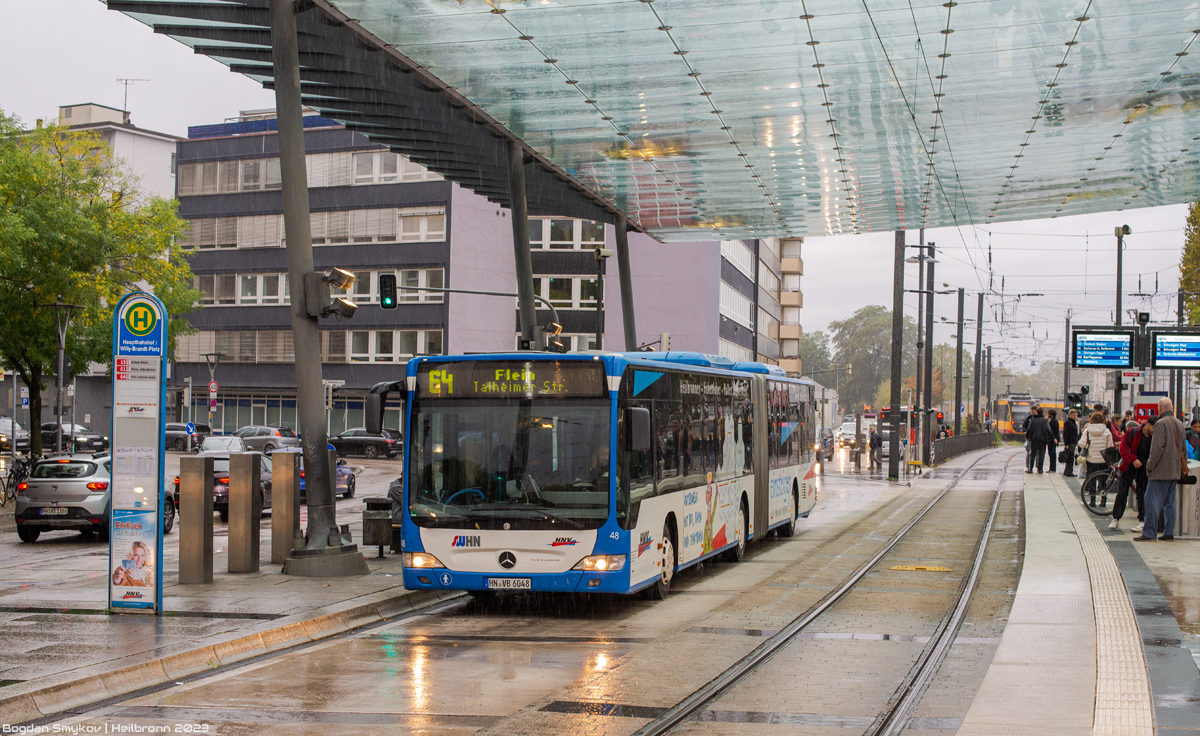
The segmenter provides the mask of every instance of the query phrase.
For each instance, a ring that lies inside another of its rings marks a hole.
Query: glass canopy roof
[[[577,186],[661,240],[814,235],[989,223],[1191,201],[1200,197],[1196,172],[1200,151],[1200,76],[1194,68],[1200,9],[1193,0],[1007,0],[946,2],[925,0],[441,0],[315,0],[313,10],[328,27],[352,30],[358,43],[379,48],[441,82],[496,126],[524,141],[564,186]],[[266,0],[190,6],[256,9],[250,16],[181,21],[180,2],[110,2],[109,6],[129,13],[190,44],[201,42],[168,23],[226,27],[237,23],[265,28]],[[368,89],[354,101],[352,77],[327,98],[306,84],[307,104],[393,146],[386,121],[348,115],[375,98]],[[431,167],[470,187],[451,164],[455,139],[429,140]],[[260,80],[270,81],[270,67],[240,68],[237,59],[197,48]],[[264,46],[261,35],[222,43],[239,47]],[[320,71],[323,56],[301,57],[306,70]]]

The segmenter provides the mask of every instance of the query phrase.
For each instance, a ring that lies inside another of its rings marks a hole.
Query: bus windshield
[[[611,406],[608,401],[579,399],[545,400],[513,397],[506,399],[421,399],[414,403],[410,438],[408,514],[418,526],[464,529],[595,529],[603,525],[608,515],[610,494],[609,459]]]

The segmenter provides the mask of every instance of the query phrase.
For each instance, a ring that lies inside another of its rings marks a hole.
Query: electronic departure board
[[[607,396],[607,383],[603,363],[589,360],[564,361],[560,360],[504,361],[478,360],[480,361],[423,362],[418,369],[416,395],[422,398],[474,399],[479,398],[570,398],[577,397],[594,398]]]
[[[1152,367],[1159,368],[1200,369],[1200,334],[1194,334],[1162,332],[1153,332],[1153,344]]]
[[[1073,366],[1084,368],[1132,368],[1134,360],[1134,334],[1130,332],[1090,332],[1082,331],[1073,333]]]

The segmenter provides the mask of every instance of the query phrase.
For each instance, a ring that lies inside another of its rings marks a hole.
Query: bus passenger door
[[[769,385],[765,378],[756,375],[753,379],[752,395],[753,407],[753,432],[754,450],[753,455],[754,489],[753,508],[751,512],[752,532],[756,540],[764,538],[769,525],[769,494],[770,478],[768,425],[772,418],[768,394]]]

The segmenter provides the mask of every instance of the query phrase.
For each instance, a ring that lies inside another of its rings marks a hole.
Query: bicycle
[[[1110,456],[1110,450],[1116,451],[1114,447],[1105,450],[1105,459],[1108,463],[1108,468],[1095,471],[1086,476],[1080,486],[1080,494],[1083,505],[1090,513],[1100,516],[1109,516],[1113,513],[1112,508],[1108,507],[1107,500],[1110,495],[1115,499],[1119,490],[1121,479],[1118,460]],[[1097,496],[1101,497],[1098,505],[1096,501]]]
[[[9,500],[15,500],[16,492],[18,485],[28,477],[29,471],[29,462],[23,459],[17,459],[10,468],[6,478],[0,485],[0,507],[6,506]]]

